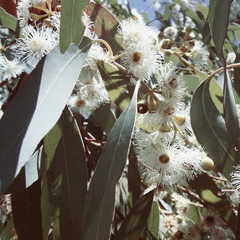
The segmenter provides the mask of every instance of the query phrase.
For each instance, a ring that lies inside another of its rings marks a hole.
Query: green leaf
[[[194,90],[195,91],[199,84],[199,78],[197,76],[189,75],[185,75],[184,74],[183,79],[185,83],[186,88],[187,86],[187,91],[192,94],[193,94]]]
[[[87,5],[86,10],[86,12],[89,17],[94,24],[93,30],[97,35],[99,38],[104,40],[108,42],[112,49],[114,54],[116,54],[123,50],[122,45],[122,40],[123,39],[118,36],[117,35],[118,31],[117,31],[119,24],[118,20],[117,20],[113,14],[108,11],[110,10],[108,10],[99,4],[92,1]]]
[[[95,119],[102,129],[108,136],[113,126],[116,121],[116,119],[114,115],[111,110],[109,105],[104,105],[94,111],[93,115]]]
[[[62,0],[61,3],[61,7],[60,38],[60,50],[63,54],[71,44],[71,43],[75,43],[77,45],[79,44],[83,36],[84,31],[84,27],[82,21],[81,22],[82,14],[82,13],[88,2],[88,0]]]
[[[49,193],[47,180],[47,176],[46,171],[43,177],[41,189],[41,208],[42,224],[43,240],[48,240],[48,237],[50,228],[52,221],[51,217],[52,209],[51,204],[49,201]]]
[[[132,196],[131,199],[130,206],[132,206],[136,203],[140,196],[141,192],[141,180],[139,171],[137,163],[131,159],[129,159],[128,172],[128,188],[129,192]],[[130,155],[136,158],[137,159],[131,147],[130,154]]]
[[[88,193],[87,194],[84,210],[82,229],[85,229],[82,233],[82,240],[87,240],[91,239],[100,240],[109,238],[115,199],[115,186],[120,177],[125,165],[129,150],[133,130],[136,114],[137,96],[140,82],[138,81],[136,85],[134,94],[131,102],[115,123],[110,133],[97,165],[95,172],[92,178]]]
[[[151,210],[154,193],[154,191],[150,191],[150,192],[142,196],[139,200],[130,211],[122,223],[118,232],[114,240],[137,240],[146,226],[147,226],[148,217],[150,213]]]
[[[15,228],[17,232],[19,240],[33,240],[31,239],[42,240],[43,238],[42,234],[41,219],[40,201],[41,187],[41,181],[39,180],[34,183],[28,188],[16,193],[12,193],[12,210]]]
[[[2,25],[2,26],[12,30],[16,33],[18,37],[20,30],[19,24],[19,20],[15,17],[7,13],[4,9],[0,7],[0,25]]]
[[[229,12],[231,1],[232,0],[225,0],[221,1],[217,0],[210,0],[209,9],[209,24],[212,38],[215,45],[216,50],[219,57],[223,57],[222,53],[222,49],[223,45],[227,32],[228,25],[229,19]]]
[[[230,180],[230,174],[234,165],[239,162],[239,154],[235,151],[231,141],[229,137],[225,122],[222,116],[223,106],[222,102],[223,96],[222,90],[218,85],[215,80],[210,80],[206,79],[196,90],[192,100],[191,111],[191,121],[194,132],[198,140],[204,147],[211,157],[215,163],[216,167],[224,174],[226,178]]]
[[[159,238],[159,217],[160,215],[158,203],[157,201],[153,201],[152,204],[151,210],[148,218],[147,225],[146,229],[145,230],[143,239],[146,240],[158,240]]]
[[[195,179],[190,181],[189,184],[194,190],[201,198],[208,205],[217,209],[221,209],[220,213],[222,217],[223,217],[231,224],[235,227],[236,221],[236,216],[232,208],[229,211],[229,206],[230,204],[228,199],[226,195],[224,194],[219,196],[219,192],[222,190],[217,187],[217,186],[213,179],[206,173],[202,173],[202,174],[197,176]],[[189,216],[192,220],[193,220],[193,217]]]
[[[7,240],[12,239],[14,230],[14,226],[13,217],[11,217],[6,226],[2,232],[0,236],[0,239],[3,240]]]
[[[30,186],[36,181],[39,179],[40,173],[40,169],[39,171],[41,158],[42,152],[42,148],[39,149],[41,150],[36,151],[32,157],[28,160],[17,176],[6,190],[5,194],[7,194],[19,191],[29,187]]]
[[[68,99],[77,80],[86,56],[91,43],[88,38],[84,39],[79,47],[72,45],[65,54],[61,54],[58,46],[50,52],[46,59],[42,59],[23,84],[9,105],[0,121],[0,177],[1,193],[5,192],[7,187],[34,151],[38,143],[53,126],[58,119]]]
[[[235,90],[238,94],[240,97],[240,69],[239,67],[235,67],[237,68],[234,68],[234,88]],[[238,49],[238,51],[236,55],[235,62],[236,63],[240,63],[240,49]]]
[[[127,107],[131,99],[133,92],[133,88],[130,84],[129,78],[128,78],[115,68],[112,65],[102,62],[98,64],[98,65],[101,76],[104,81],[105,86],[108,92],[110,99],[115,103],[118,108],[120,114],[126,107]]]
[[[51,213],[53,224],[53,233],[54,239],[80,239],[80,230],[83,208],[84,203],[87,190],[87,172],[86,159],[84,151],[82,139],[77,125],[68,109],[65,108],[58,122],[44,138],[44,151],[47,157],[45,164],[46,168],[46,172],[49,194],[49,202],[51,205]]]
[[[195,11],[191,10],[192,9],[187,9],[186,12],[187,16],[189,16],[196,25],[197,28],[200,33],[202,30],[202,26],[203,24],[201,20]]]
[[[211,40],[211,36],[209,22],[208,15],[205,21],[202,29],[203,41],[207,46],[209,44]]]
[[[226,126],[228,130],[229,136],[232,142],[235,147],[240,147],[239,144],[239,125],[237,112],[236,108],[235,99],[233,92],[232,86],[228,73],[225,68],[224,73],[224,117],[226,124]]]

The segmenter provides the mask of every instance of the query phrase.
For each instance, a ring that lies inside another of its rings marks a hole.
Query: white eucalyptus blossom
[[[139,162],[144,164],[148,166],[151,170],[145,172],[146,181],[150,184],[154,183],[161,186],[168,187],[173,185],[177,183],[182,184],[186,184],[187,180],[192,179],[198,174],[201,173],[201,156],[200,152],[196,149],[190,149],[184,146],[183,142],[181,142],[170,144],[170,142],[164,141],[167,139],[162,139],[162,141],[155,142],[152,135],[140,129],[136,129],[135,133],[134,148]]]
[[[233,188],[234,188],[237,193],[239,197],[240,200],[240,165],[237,165],[233,170],[232,174],[231,175],[232,179],[231,183]]]
[[[202,217],[201,221],[197,224],[198,228],[205,232],[216,235],[216,233],[220,231],[220,229],[223,225],[223,223],[220,217],[220,213],[211,208],[210,207]]]
[[[106,49],[101,47],[100,44],[99,44],[95,42],[95,43],[92,44],[87,56],[87,58],[85,60],[86,64],[88,64],[93,71],[96,71],[98,69],[97,64],[98,60],[99,61],[109,62],[110,61],[110,57],[109,53]]]
[[[24,63],[23,63],[17,58],[12,59],[14,60],[8,60],[5,56],[1,56],[0,54],[0,82],[6,80],[8,80],[12,78],[16,78],[18,76],[23,72],[25,67]]]
[[[163,32],[165,37],[170,38],[173,40],[175,40],[176,37],[178,33],[178,29],[174,26],[169,26],[165,28]]]
[[[34,27],[30,25],[24,28],[22,32],[23,37],[17,39],[17,50],[19,57],[20,55],[23,60],[34,58],[38,60],[42,57],[47,54],[55,47],[58,42],[58,37],[56,33],[51,28],[47,27],[44,25],[41,26],[37,25]]]
[[[163,54],[152,48],[149,48],[149,45],[148,45],[143,42],[139,42],[139,43],[131,45],[128,45],[125,49],[122,54],[121,60],[123,65],[127,69],[128,73],[132,74],[139,78],[143,80],[149,80],[150,77],[155,73],[156,73],[163,60]]]
[[[20,27],[26,27],[24,26],[28,25],[28,20],[29,20],[31,16],[29,10],[30,7],[32,6],[30,1],[28,0],[19,0],[18,3],[17,8],[17,12],[19,20],[19,23]]]
[[[109,103],[110,101],[108,94],[102,81],[98,81],[95,77],[91,76],[89,77],[83,78],[79,84],[77,84],[77,88],[78,88],[77,94],[75,94],[69,99],[68,104],[70,108],[73,112],[78,113],[85,117],[86,118],[88,118],[93,111],[102,105]]]
[[[203,42],[199,41],[195,41],[195,45],[194,46],[189,54],[189,56],[193,59],[196,66],[200,68],[202,68],[206,66],[208,62],[209,57],[209,53],[206,46],[204,46]]]
[[[156,75],[157,84],[155,86],[156,89],[161,92],[161,94],[165,99],[176,98],[179,102],[183,97],[186,89],[184,85],[183,77],[178,75],[176,72],[176,67],[172,64],[174,63],[170,62],[160,66],[158,71]]]
[[[144,22],[130,18],[129,19],[123,20],[120,24],[118,31],[123,41],[124,46],[133,45],[141,42],[143,46],[145,44],[152,46],[155,45],[157,41],[158,31],[152,27],[146,25]]]

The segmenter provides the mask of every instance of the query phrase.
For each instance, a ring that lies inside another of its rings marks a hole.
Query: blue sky
[[[155,16],[154,12],[155,12],[153,7],[149,6],[150,5],[150,1],[149,0],[143,1],[145,0],[129,0],[129,3],[131,8],[135,8],[137,9],[139,13],[141,13],[145,11],[151,16]]]

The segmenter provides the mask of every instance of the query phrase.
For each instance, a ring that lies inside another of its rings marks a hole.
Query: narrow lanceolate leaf
[[[214,161],[217,168],[230,180],[230,174],[232,171],[232,166],[239,162],[239,154],[235,150],[230,138],[229,137],[225,122],[222,116],[223,112],[223,106],[222,102],[223,98],[223,94],[221,89],[218,85],[215,80],[206,80],[198,87],[194,95],[192,100],[191,111],[191,121],[194,132],[198,140],[204,147]]]
[[[129,82],[129,78],[128,78],[111,65],[103,62],[102,62],[98,64],[99,70],[110,98],[116,105],[117,106],[120,113],[127,107],[131,99],[133,92],[133,87],[130,86]]]
[[[116,118],[111,110],[109,105],[104,105],[102,106],[93,112],[93,115],[95,119],[100,126],[103,131],[104,131],[108,136],[113,126],[116,121]]]
[[[232,142],[235,147],[239,148],[239,125],[237,112],[236,108],[235,99],[233,92],[231,81],[229,77],[228,73],[225,68],[224,73],[224,116],[229,135]]]
[[[209,20],[208,15],[203,25],[202,32],[203,38],[203,42],[207,45],[210,43],[211,39],[211,35],[210,31]]]
[[[47,158],[45,162],[48,188],[49,202],[51,206],[51,215],[53,223],[53,235],[54,239],[68,239],[75,240],[80,239],[80,229],[84,203],[87,190],[87,174],[86,159],[81,136],[77,125],[68,109],[66,107],[58,122],[48,134],[44,137],[44,153],[46,154]],[[42,202],[45,207],[46,203]]]
[[[150,191],[150,192],[140,198],[139,200],[131,210],[126,217],[121,225],[121,226],[114,240],[137,240],[146,226],[147,226],[148,217],[151,210],[152,203],[154,194],[154,191]]]
[[[35,152],[33,156],[28,160],[17,176],[6,190],[5,194],[13,193],[24,189],[29,187],[30,186],[39,179],[40,173],[40,164],[42,152],[42,148],[39,149],[39,150]]]
[[[120,177],[125,165],[130,145],[136,114],[137,95],[140,83],[139,81],[136,85],[134,94],[131,102],[115,123],[111,131],[98,163],[88,191],[85,203],[82,228],[82,240],[87,240],[91,239],[98,240],[109,239],[111,225],[113,216],[115,197],[115,186]]]
[[[130,205],[131,207],[136,203],[140,196],[141,192],[141,180],[139,171],[137,163],[134,160],[130,159],[129,158],[128,173],[128,188],[130,195],[131,193]],[[132,148],[131,147],[130,154],[131,156],[136,158],[136,157]]]
[[[1,233],[0,238],[2,240],[8,240],[13,238],[14,236],[14,226],[13,217],[11,217],[8,222],[6,226]]]
[[[119,25],[119,23],[115,16],[111,13],[105,8],[99,4],[95,3],[92,1],[86,6],[86,11],[91,20],[94,24],[93,30],[98,36],[100,38],[108,42],[112,49],[114,54],[120,53],[118,52],[122,50],[123,50],[122,45],[122,38],[121,38],[116,34],[118,33],[117,29]]]
[[[17,232],[19,240],[33,240],[31,239],[41,240],[43,239],[42,235],[41,218],[40,202],[41,186],[41,181],[39,180],[33,184],[28,188],[16,193],[12,194],[12,210],[15,228]]]
[[[221,1],[217,0],[210,0],[209,9],[209,25],[211,33],[212,38],[215,45],[216,50],[220,58],[221,56],[222,58],[222,48],[227,32],[228,25],[229,19],[229,12],[231,1],[232,0],[225,0]]]
[[[2,25],[2,26],[12,30],[18,35],[20,30],[19,24],[19,20],[15,17],[9,14],[2,8],[0,8],[0,25]]]
[[[9,184],[18,173],[22,167],[34,151],[39,142],[53,126],[58,119],[68,99],[77,80],[89,48],[91,41],[87,38],[84,39],[79,47],[72,45],[65,54],[61,54],[58,46],[44,59],[42,59],[34,71],[33,70],[11,102],[0,121],[0,182],[1,190],[0,194],[4,192]]]
[[[240,69],[239,67],[235,67],[237,68],[234,68],[234,88],[235,90],[238,94],[240,97]],[[236,63],[240,63],[240,49],[238,49],[238,51],[236,55],[235,62]]]
[[[147,221],[147,225],[145,229],[143,239],[146,240],[157,240],[159,239],[158,234],[159,236],[159,214],[160,216],[158,202],[153,200],[151,210]]]
[[[63,54],[71,44],[71,43],[75,43],[77,45],[79,44],[83,36],[84,31],[84,27],[82,21],[82,14],[85,7],[89,0],[62,0],[61,3],[61,12],[60,33],[60,49]]]

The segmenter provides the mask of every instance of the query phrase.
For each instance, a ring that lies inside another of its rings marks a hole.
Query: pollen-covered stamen
[[[159,157],[159,161],[162,163],[168,163],[170,159],[168,155],[164,154],[160,156]]]
[[[133,55],[132,60],[137,63],[138,62],[140,62],[142,58],[142,54],[137,52],[136,51]]]
[[[76,102],[77,107],[81,108],[81,107],[85,106],[86,102],[84,100],[80,100]]]
[[[205,221],[208,226],[214,225],[215,220],[213,216],[207,216]]]

